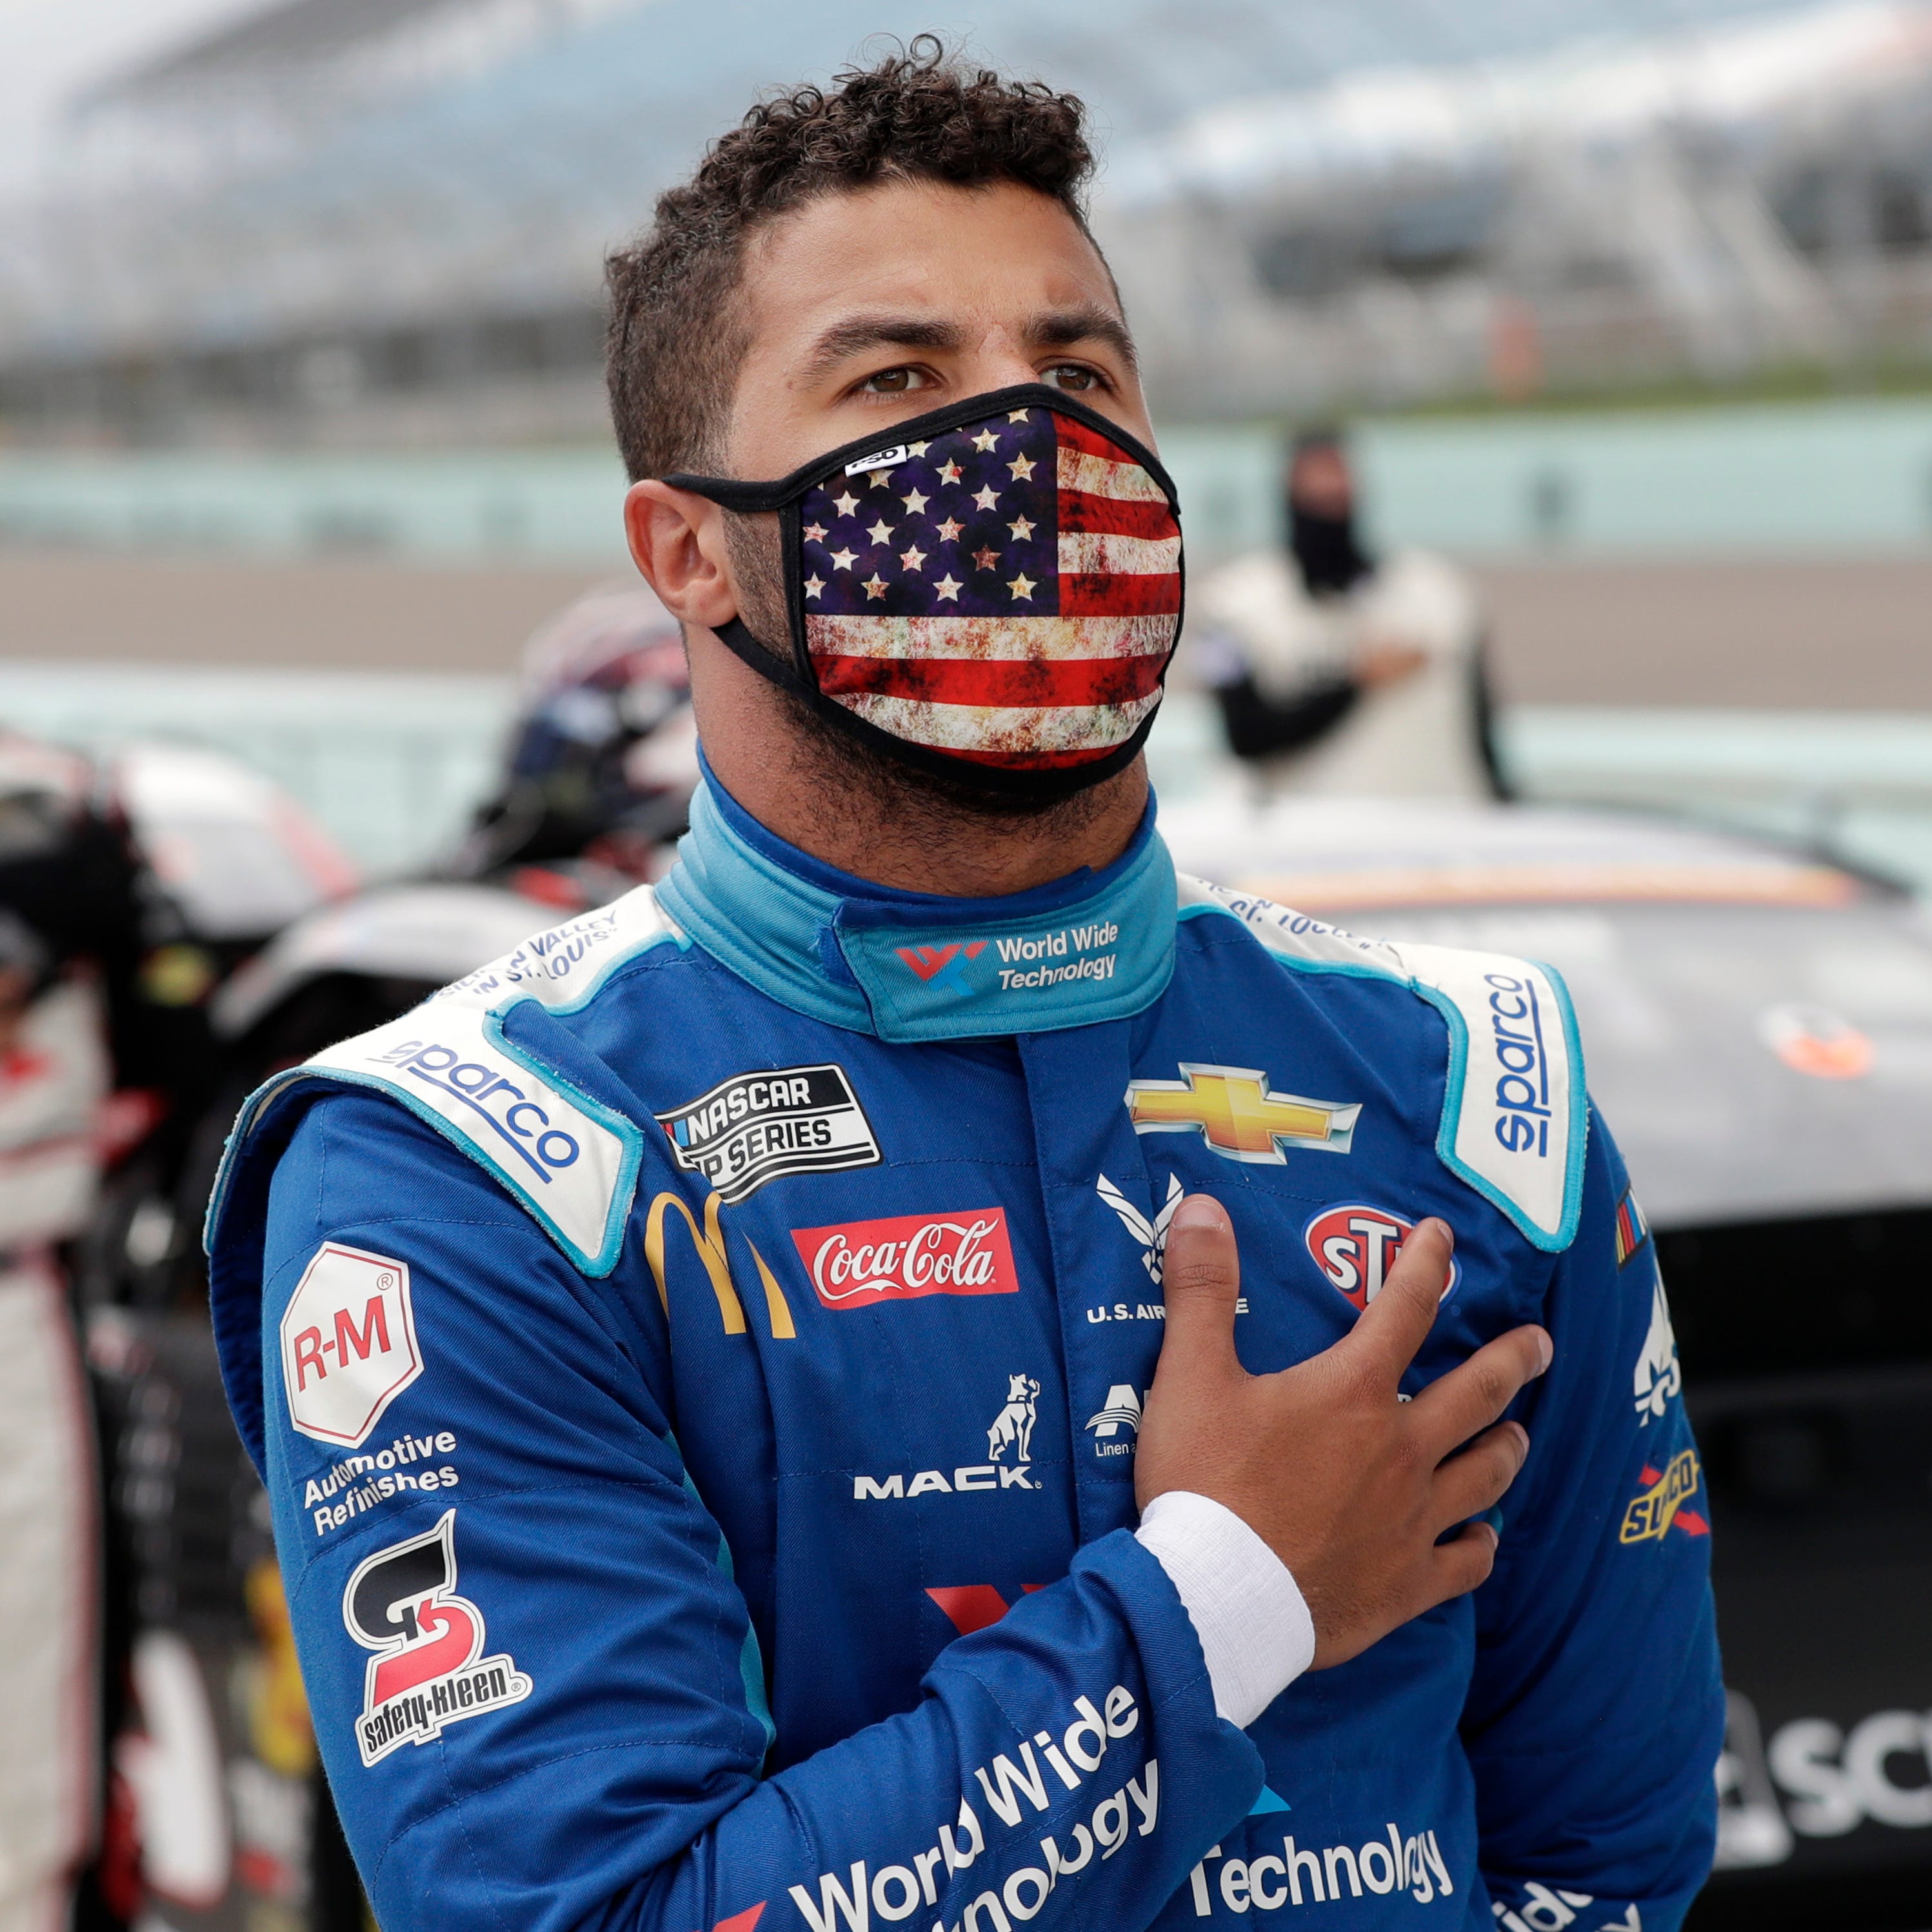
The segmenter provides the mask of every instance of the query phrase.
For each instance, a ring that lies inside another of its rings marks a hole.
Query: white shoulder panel
[[[520,999],[534,999],[554,1012],[574,1012],[589,1001],[617,966],[639,952],[666,941],[688,943],[662,910],[650,886],[643,885],[612,903],[530,937],[506,955],[441,989],[431,1001],[502,1010]]]
[[[1394,979],[1438,1008],[1450,1027],[1450,1068],[1436,1150],[1446,1166],[1502,1210],[1536,1246],[1552,1252],[1567,1248],[1576,1232],[1587,1132],[1587,1095],[1580,1042],[1567,990],[1553,968],[1504,956],[1363,939],[1263,899],[1184,877],[1180,880],[1180,916],[1222,914],[1240,920],[1261,944],[1292,969]]]

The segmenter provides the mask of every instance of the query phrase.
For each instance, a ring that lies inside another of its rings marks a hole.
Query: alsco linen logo
[[[664,1130],[678,1167],[704,1175],[725,1204],[736,1205],[771,1180],[790,1174],[842,1171],[879,1163],[882,1157],[875,1134],[842,1067],[830,1064],[746,1073],[727,1079],[692,1102],[654,1116]]]
[[[793,1232],[793,1240],[822,1305],[838,1311],[892,1300],[920,1298],[937,1294],[967,1296],[1016,1293],[1019,1286],[1002,1208],[992,1207],[948,1215],[914,1215]]]
[[[1673,1525],[1692,1536],[1708,1534],[1708,1526],[1702,1516],[1682,1507],[1700,1487],[1700,1466],[1695,1450],[1686,1449],[1674,1456],[1663,1472],[1646,1465],[1640,1478],[1647,1486],[1628,1504],[1619,1533],[1619,1541],[1627,1544],[1663,1538]]]
[[[356,1726],[361,1760],[368,1767],[405,1743],[422,1744],[438,1737],[446,1725],[523,1700],[533,1688],[508,1654],[484,1657],[484,1617],[475,1604],[457,1594],[452,1508],[430,1530],[375,1552],[356,1568],[344,1590],[341,1610],[346,1628],[357,1644],[375,1653],[367,1666],[364,1707]]]
[[[1304,1240],[1310,1256],[1326,1279],[1358,1310],[1364,1310],[1381,1289],[1414,1224],[1389,1211],[1358,1202],[1327,1208],[1306,1223]],[[1448,1282],[1440,1298],[1445,1300],[1460,1281],[1460,1264],[1452,1259]]]
[[[1136,1079],[1130,1082],[1124,1100],[1137,1133],[1199,1132],[1210,1149],[1223,1157],[1244,1162],[1286,1165],[1285,1145],[1344,1154],[1349,1151],[1361,1104],[1328,1102],[1272,1090],[1263,1070],[1181,1062],[1182,1080]]]

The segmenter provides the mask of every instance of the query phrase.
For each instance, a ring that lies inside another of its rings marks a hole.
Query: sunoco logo
[[[842,1171],[878,1163],[882,1157],[875,1135],[843,1069],[835,1064],[741,1074],[719,1084],[694,1100],[655,1117],[665,1131],[678,1166],[703,1175],[726,1204],[737,1204],[772,1179],[789,1174]]]

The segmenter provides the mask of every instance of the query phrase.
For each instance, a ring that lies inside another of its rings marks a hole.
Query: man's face
[[[1102,259],[1072,219],[1052,199],[1012,184],[970,191],[931,183],[894,182],[857,192],[825,194],[778,220],[750,244],[742,286],[750,345],[738,376],[730,423],[728,461],[736,476],[776,478],[832,448],[961,398],[1027,382],[1062,388],[1150,446],[1153,439],[1118,300]]]
[[[1339,520],[1349,516],[1353,506],[1353,481],[1346,454],[1336,446],[1322,444],[1302,450],[1294,457],[1288,480],[1289,501],[1294,507],[1308,514]]]

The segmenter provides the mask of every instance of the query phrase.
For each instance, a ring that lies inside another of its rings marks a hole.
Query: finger
[[[1240,1280],[1238,1252],[1230,1221],[1224,1209],[1212,1196],[1194,1193],[1181,1202],[1168,1232],[1164,1250],[1162,1283],[1166,1312],[1158,1374],[1225,1372],[1239,1367],[1232,1339]]]
[[[1484,1432],[1466,1450],[1443,1462],[1436,1472],[1430,1493],[1430,1520],[1440,1529],[1477,1516],[1494,1506],[1508,1491],[1522,1468],[1530,1443],[1527,1432],[1515,1422],[1505,1422]]]
[[[1374,1296],[1342,1346],[1364,1361],[1391,1386],[1408,1366],[1432,1327],[1448,1277],[1454,1238],[1446,1222],[1432,1217],[1420,1222],[1406,1240],[1380,1290]]]
[[[1418,1432],[1420,1442],[1439,1459],[1496,1420],[1524,1386],[1544,1371],[1552,1358],[1552,1345],[1546,1330],[1533,1325],[1518,1328],[1491,1342],[1416,1396],[1406,1408],[1408,1426]]]
[[[1418,1606],[1418,1612],[1474,1590],[1486,1580],[1492,1570],[1498,1541],[1496,1531],[1486,1522],[1469,1522],[1460,1535],[1435,1546],[1430,1553],[1426,1576],[1427,1603]]]

